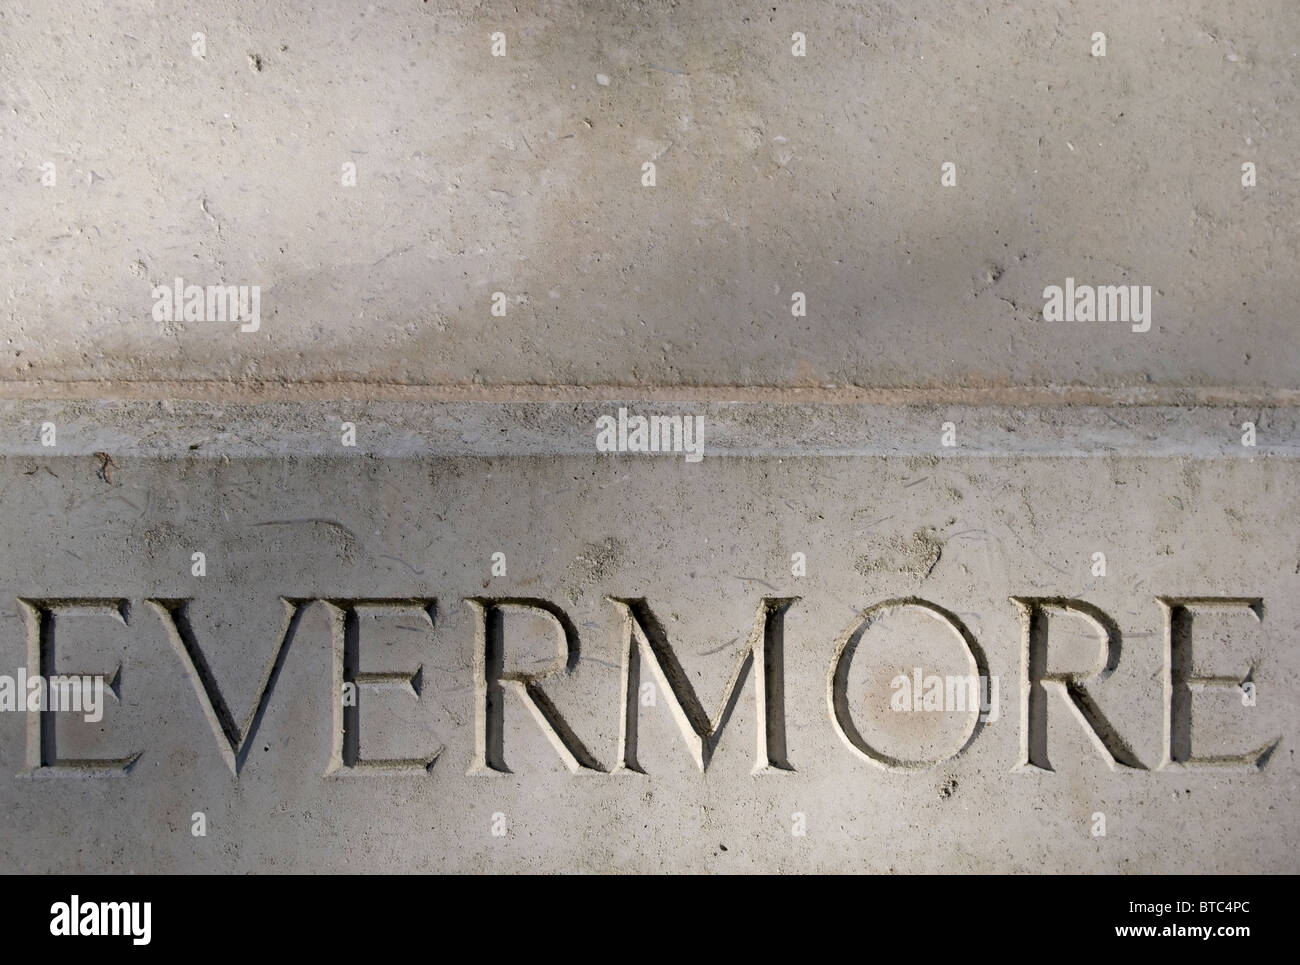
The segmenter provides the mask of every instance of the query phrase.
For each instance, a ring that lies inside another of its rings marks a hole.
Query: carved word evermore
[[[504,708],[507,699],[522,702],[563,763],[574,773],[644,772],[638,761],[639,687],[644,669],[654,676],[693,762],[706,771],[740,691],[752,671],[757,708],[754,774],[795,771],[785,729],[784,616],[799,597],[761,598],[748,640],[716,713],[707,712],[646,599],[606,597],[623,617],[618,738],[613,765],[602,764],[544,693],[544,681],[572,673],[580,659],[578,630],[562,608],[544,599],[521,597],[464,598],[476,621],[473,658],[474,750],[468,774],[506,774]],[[418,614],[431,630],[438,614],[434,598],[284,598],[281,636],[261,675],[254,705],[241,724],[236,722],[199,642],[201,631],[190,623],[187,599],[151,598],[143,601],[159,617],[232,774],[239,775],[306,608],[318,603],[329,610],[332,629],[334,737],[326,775],[373,773],[423,775],[435,766],[443,750],[414,759],[362,759],[358,694],[365,688],[403,689],[419,699],[423,678],[422,666],[408,673],[361,673],[359,613]],[[1049,771],[1047,724],[1049,707],[1070,712],[1108,768],[1149,770],[1088,694],[1088,681],[1106,680],[1121,662],[1121,631],[1109,615],[1087,601],[1062,597],[1016,596],[1023,629],[1019,694],[1019,754],[1013,770]],[[1281,738],[1240,754],[1194,755],[1191,745],[1193,696],[1211,687],[1236,688],[1253,697],[1253,667],[1239,678],[1193,674],[1193,616],[1207,610],[1234,610],[1258,622],[1263,618],[1263,600],[1244,597],[1156,597],[1163,610],[1163,737],[1157,770],[1171,766],[1264,767]],[[972,678],[990,678],[984,653],[974,636],[956,614],[928,600],[906,596],[868,606],[836,639],[825,679],[828,722],[851,756],[886,769],[916,770],[935,766],[965,751],[988,721],[977,703],[969,708],[967,729],[950,755],[933,760],[903,760],[873,748],[858,730],[849,708],[847,678],[865,630],[888,612],[913,611],[931,619],[937,629],[962,647]],[[18,600],[28,622],[28,663],[39,675],[54,664],[54,620],[65,611],[98,613],[127,625],[129,612],[127,599],[69,597]],[[65,760],[56,753],[54,714],[46,710],[28,715],[25,777],[126,775],[144,752],[116,759]],[[507,671],[504,615],[514,612],[549,620],[555,629],[556,653],[553,664],[540,672]],[[1095,666],[1083,672],[1049,672],[1048,615],[1071,615],[1100,632]],[[121,666],[111,676],[110,692],[117,697]]]

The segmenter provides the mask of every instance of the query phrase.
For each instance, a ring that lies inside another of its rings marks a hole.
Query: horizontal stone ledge
[[[1199,406],[977,405],[857,403],[677,402],[633,399],[573,402],[398,402],[329,400],[240,403],[189,401],[44,401],[0,399],[0,455],[64,456],[260,458],[279,455],[411,457],[425,455],[530,456],[535,455],[598,455],[673,458],[899,455],[918,456],[1134,456],[1218,458],[1295,457],[1300,454],[1300,406]],[[664,420],[650,426],[638,449],[634,419]],[[599,438],[603,418],[613,420],[615,437]],[[673,433],[667,442],[654,441],[660,430]]]
[[[35,378],[17,381],[0,379],[0,399],[35,401],[186,401],[224,403],[359,401],[392,402],[601,402],[611,399],[681,403],[749,402],[822,404],[961,405],[1233,406],[1271,407],[1300,405],[1300,388],[1282,386],[1131,383],[1043,383],[960,381],[898,385],[842,384],[784,384],[618,383],[500,382],[478,381],[454,383],[387,382],[374,379],[148,379],[76,380]]]

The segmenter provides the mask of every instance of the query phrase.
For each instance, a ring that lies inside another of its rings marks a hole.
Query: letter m
[[[1100,286],[1097,290],[1097,302],[1099,319],[1106,321],[1131,321],[1130,310],[1129,286]],[[1102,304],[1106,306],[1102,315]]]
[[[214,285],[208,286],[206,294],[207,321],[233,321],[236,313],[240,291],[238,286],[225,286]]]
[[[754,667],[757,708],[757,744],[754,774],[772,770],[793,770],[787,759],[784,712],[783,637],[783,614],[798,598],[766,598],[762,599],[746,651],[725,690],[718,715],[710,720],[659,624],[644,599],[608,598],[622,609],[626,623],[622,668],[622,707],[618,761],[614,769],[644,773],[637,760],[637,741],[640,703],[638,693],[642,659],[649,663],[692,758],[701,771],[705,771],[715,750],[722,731],[737,702],[747,673]]]
[[[130,934],[132,921],[132,909],[130,904],[126,902],[113,903],[104,901],[101,906],[102,911],[101,934],[116,936]]]

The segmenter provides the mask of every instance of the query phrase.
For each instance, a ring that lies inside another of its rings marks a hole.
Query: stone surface
[[[55,612],[48,625],[58,672],[111,673],[120,663],[119,694],[96,725],[59,713],[52,760],[140,756],[125,775],[27,768],[29,714],[0,713],[0,800],[6,826],[0,861],[6,870],[666,870],[1295,872],[1300,830],[1294,799],[1300,576],[1294,451],[1209,453],[1175,441],[1163,455],[1049,454],[1045,438],[1106,436],[1075,409],[1021,428],[1022,455],[941,447],[937,429],[853,454],[826,455],[804,412],[727,407],[734,424],[766,440],[768,456],[745,455],[743,438],[721,416],[703,457],[593,452],[591,415],[496,408],[498,423],[525,427],[486,455],[411,447],[395,456],[362,418],[368,452],[321,444],[296,456],[250,456],[271,435],[248,430],[230,459],[208,445],[165,453],[120,440],[112,456],[9,454],[0,466],[7,520],[0,580],[0,669],[29,665],[30,627],[41,600],[124,601],[125,625],[108,610]],[[717,720],[765,599],[790,599],[781,624],[781,687],[763,693],[783,698],[784,743],[770,713],[761,732],[751,667],[711,754],[691,749],[661,679],[644,653],[636,677],[652,686],[656,705],[640,707],[632,757],[645,773],[617,772],[628,625],[623,600],[673,652],[706,720]],[[502,675],[556,672],[534,684],[583,749],[569,767],[511,682],[504,684],[500,738],[477,700],[479,622],[491,604],[472,600],[540,599],[562,612],[579,646],[566,674],[552,616],[508,606],[501,621]],[[1085,695],[1110,724],[1106,739],[1142,767],[1110,766],[1062,694],[1046,685],[1046,743],[1030,737],[1022,716],[1027,628],[1016,597],[1085,601],[1049,615],[1047,673],[1080,673]],[[999,685],[998,712],[961,751],[972,714],[891,709],[896,674],[967,675],[973,666],[956,633],[920,606],[870,610],[887,600],[926,600],[962,622]],[[1181,695],[1171,725],[1177,761],[1274,749],[1259,762],[1166,766],[1166,604],[1175,598],[1231,598],[1225,606],[1193,608],[1190,674],[1229,680],[1191,694],[1189,746]],[[939,760],[923,769],[880,766],[839,735],[828,693],[843,633],[869,621],[843,676],[843,703],[863,742],[894,761]],[[361,683],[359,723],[343,721],[335,650],[349,639],[348,600],[388,602],[356,610],[357,671],[390,676]],[[1079,609],[1091,605],[1115,625],[1118,663],[1101,677],[1101,631]],[[220,692],[239,751],[225,741],[220,714],[206,715],[196,680]],[[288,623],[293,631],[254,731],[247,725]],[[756,734],[770,735],[768,757],[791,768],[757,773]],[[402,762],[350,770],[345,733],[359,733],[355,760]],[[213,415],[182,410],[171,417],[206,433]],[[1111,438],[1150,431],[1139,408]],[[204,812],[207,836],[191,835],[194,812]],[[206,575],[192,576],[192,553],[205,553]],[[1054,770],[1016,767],[1026,753]],[[806,574],[792,574],[794,553],[806,554]],[[1106,554],[1106,576],[1094,576],[1095,552]],[[419,667],[418,698],[404,680]]]
[[[953,3],[469,3],[6,3],[0,10],[0,494],[0,871],[1298,871],[1297,738],[1300,434],[1296,83],[1300,14],[1292,1]],[[8,711],[5,680],[28,672],[105,674],[104,717]],[[1150,323],[1047,321],[1047,287],[1150,285]],[[621,410],[699,423],[702,457],[603,450],[598,425]],[[175,281],[257,291],[257,319],[166,317],[154,290]],[[996,678],[997,717],[893,703],[918,678]]]
[[[414,384],[886,386],[938,385],[1237,386],[1294,389],[1300,344],[1295,325],[1299,132],[1295,123],[1300,17],[1292,0],[1192,0],[1174,7],[1107,2],[768,4],[414,2],[341,5],[195,3],[8,3],[0,13],[0,107],[4,164],[0,377],[60,380],[292,380]],[[1070,277],[1091,285],[1152,285],[1152,331],[1135,336],[1125,324],[1043,322],[1043,290]],[[227,322],[154,320],[152,289],[180,277],[190,284],[260,286],[261,330],[246,335]],[[807,294],[808,316],[790,317],[792,292]],[[1257,187],[1242,188],[1242,163],[1257,165]],[[793,32],[807,35],[807,57],[791,56]],[[1106,57],[1090,55],[1095,31],[1107,33]],[[506,318],[489,314],[494,291],[506,296]],[[657,164],[654,188],[640,186],[644,162]],[[956,165],[956,187],[939,185],[945,161]],[[506,35],[506,57],[490,55],[495,31]],[[356,187],[342,185],[345,163],[356,164]],[[45,162],[54,163],[55,186],[41,184]],[[191,53],[195,32],[205,34],[204,57]]]

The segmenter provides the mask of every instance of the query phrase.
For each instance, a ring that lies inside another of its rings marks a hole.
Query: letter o
[[[973,742],[983,726],[978,704],[971,711],[973,720],[959,748],[947,757],[929,761],[909,761],[893,757],[871,747],[856,728],[849,710],[847,696],[848,677],[853,658],[864,633],[877,618],[889,612],[906,608],[917,608],[946,625],[962,643],[974,674],[982,679],[989,676],[986,658],[973,635],[955,614],[923,599],[912,597],[890,599],[869,607],[838,637],[827,683],[827,696],[831,722],[838,735],[852,753],[872,764],[889,770],[918,770],[933,767],[964,752]]]

